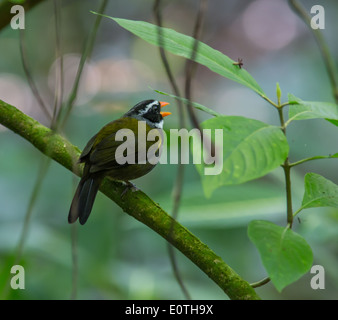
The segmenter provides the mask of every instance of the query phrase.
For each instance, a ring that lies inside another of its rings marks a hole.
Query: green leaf
[[[338,208],[338,186],[329,180],[315,173],[307,173],[304,180],[305,182],[305,191],[302,203],[302,209],[318,207],[333,207]]]
[[[319,102],[312,102],[304,101],[290,94],[288,96],[290,106],[289,107],[289,118],[288,123],[294,120],[298,120],[313,119],[320,118],[328,120],[332,123],[338,126],[338,107],[335,103]]]
[[[248,235],[250,239],[257,248],[260,254],[263,264],[266,269],[269,276],[278,291],[281,292],[283,288],[299,279],[303,275],[308,272],[312,265],[313,261],[313,254],[310,247],[303,237],[288,228],[283,228],[267,221],[255,220],[250,223],[248,227]]]
[[[338,126],[338,120],[326,119],[326,120],[330,122],[336,126]]]
[[[213,116],[221,116],[223,115],[219,113],[198,103],[190,101],[191,105],[195,108],[209,114]],[[181,101],[185,103],[188,103],[188,99],[180,97],[167,93],[157,90],[153,90],[156,92],[160,94],[168,96]]]
[[[221,186],[234,184],[238,184],[261,177],[265,175],[279,166],[284,162],[288,154],[289,149],[287,141],[279,127],[269,125],[257,120],[247,118],[238,116],[221,116],[207,120],[201,124],[202,129],[211,129],[211,140],[215,135],[216,129],[222,129],[222,139],[221,144],[214,140],[218,158],[222,157],[218,167],[222,170],[214,174],[206,173],[208,168],[217,167],[213,164],[208,166],[203,160],[201,164],[196,164],[196,168],[201,176],[204,190],[206,196],[210,197],[213,191]]]
[[[130,20],[111,17],[104,15],[102,15],[113,20],[119,24],[122,27],[151,44],[159,46],[174,54],[188,59],[192,59],[192,52],[195,43],[195,39],[191,37],[177,32],[171,29],[157,26],[147,22]],[[261,96],[266,97],[266,95],[251,75],[244,69],[234,65],[235,61],[234,61],[219,51],[212,48],[202,42],[198,41],[198,49],[194,60],[199,63],[205,66],[211,70],[229,79],[237,82],[253,90]]]

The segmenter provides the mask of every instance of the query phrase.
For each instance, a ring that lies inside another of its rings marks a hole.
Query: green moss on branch
[[[126,187],[123,183],[106,178],[101,185],[100,190],[122,208],[125,212],[146,225],[152,229],[172,244],[203,271],[228,295],[230,299],[259,299],[259,297],[251,286],[244,280],[207,246],[203,243],[187,229],[173,219],[157,204],[144,193],[141,191],[128,191],[121,200],[121,194]],[[53,132],[35,120],[29,117],[14,107],[0,100],[0,123],[27,140],[43,153],[78,175],[81,175],[81,167],[77,164],[77,160],[80,154],[80,150],[67,141],[64,137]]]

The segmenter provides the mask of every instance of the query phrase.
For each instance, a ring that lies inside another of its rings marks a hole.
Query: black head
[[[127,112],[124,116],[129,116],[141,121],[146,121],[149,126],[156,128],[163,128],[163,118],[171,113],[167,112],[161,112],[161,108],[168,104],[168,103],[155,100],[145,100],[140,102]]]

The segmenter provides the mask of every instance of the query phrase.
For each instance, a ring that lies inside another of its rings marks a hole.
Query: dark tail
[[[94,177],[86,177],[81,179],[74,196],[70,209],[68,219],[68,223],[74,223],[78,218],[81,225],[85,224],[89,216],[93,206],[94,201],[100,185],[102,179],[97,177],[93,178]]]

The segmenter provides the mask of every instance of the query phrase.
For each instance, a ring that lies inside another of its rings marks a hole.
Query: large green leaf
[[[222,157],[222,169],[219,174],[209,175],[206,174],[206,169],[214,165],[205,165],[203,160],[201,164],[196,164],[196,168],[201,176],[204,190],[206,196],[210,197],[213,191],[219,187],[225,185],[238,184],[261,177],[265,175],[279,166],[284,162],[288,154],[289,147],[286,139],[279,127],[269,125],[257,120],[247,118],[238,116],[219,116],[205,121],[201,125],[203,129],[211,129],[211,140],[215,135],[215,129],[219,129],[223,130],[223,140],[221,145],[215,143],[216,150]]]
[[[281,291],[283,288],[297,280],[311,268],[313,260],[313,256],[312,251],[305,239],[288,228],[283,228],[267,221],[255,220],[250,223],[248,227],[248,236],[257,248],[260,254],[263,264],[266,269],[269,276],[278,291]]]
[[[319,102],[314,102],[304,101],[290,94],[288,96],[290,106],[289,107],[289,118],[288,122],[295,120],[299,120],[312,119],[320,118],[328,120],[333,124],[338,125],[338,107],[335,103]]]
[[[195,39],[191,37],[177,32],[171,29],[157,26],[146,22],[123,19],[106,16],[104,16],[115,21],[122,27],[151,44],[159,46],[174,54],[190,59],[192,58],[192,51],[194,47]],[[237,65],[234,65],[235,61],[234,61],[219,51],[212,48],[202,42],[198,41],[198,48],[194,58],[195,61],[205,66],[211,70],[229,79],[237,82],[248,87],[256,92],[261,96],[266,97],[266,95],[254,79],[245,69],[241,68]]]
[[[305,182],[305,191],[302,203],[302,209],[308,208],[319,207],[333,207],[338,208],[338,186],[329,180],[315,173],[307,173],[304,180]]]

